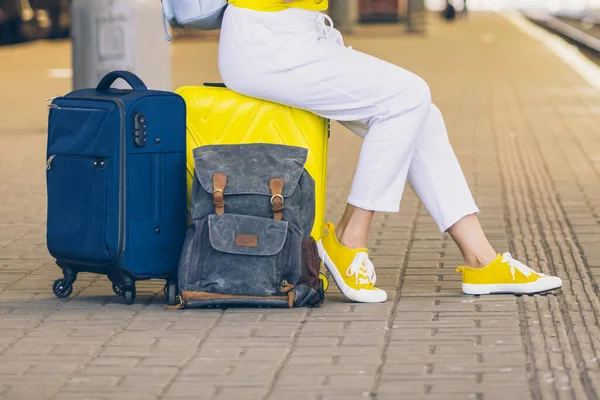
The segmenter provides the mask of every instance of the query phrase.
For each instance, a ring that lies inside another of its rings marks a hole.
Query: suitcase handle
[[[144,91],[149,89],[147,87],[139,77],[132,73],[127,71],[118,70],[110,72],[103,77],[97,86],[96,91],[104,91],[108,90],[115,81],[120,78],[124,80],[132,87],[134,91]]]

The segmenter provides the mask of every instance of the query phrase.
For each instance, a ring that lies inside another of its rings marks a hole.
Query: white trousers
[[[430,91],[424,80],[412,73],[392,64],[344,46],[341,34],[325,21],[330,19],[322,13],[297,9],[275,12],[262,12],[230,6],[226,10],[222,27],[219,48],[219,68],[223,81],[230,89],[249,96],[267,100],[310,111],[325,118],[338,121],[364,139],[348,203],[362,209],[385,212],[397,212],[407,179],[443,233],[463,216],[479,212],[448,138],[441,111],[431,103]]]

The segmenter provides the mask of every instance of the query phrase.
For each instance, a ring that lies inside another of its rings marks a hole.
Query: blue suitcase
[[[172,92],[149,90],[137,76],[125,71],[115,71],[105,75],[96,88],[78,90],[52,100],[49,109],[47,155],[47,247],[65,277],[54,281],[53,293],[60,298],[68,297],[79,272],[105,273],[112,282],[115,293],[123,296],[128,304],[133,304],[136,295],[135,280],[166,279],[165,293],[170,303],[174,303],[176,294],[176,272],[187,225],[186,200],[186,108],[183,98]],[[111,88],[112,83],[121,77],[133,88],[125,90]]]

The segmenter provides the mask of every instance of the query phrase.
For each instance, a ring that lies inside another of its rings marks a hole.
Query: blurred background
[[[600,0],[429,0],[330,0],[331,8],[329,12],[339,20],[340,26],[344,27],[348,24],[361,23],[404,23],[412,30],[422,31],[424,26],[415,26],[414,20],[420,20],[422,12],[443,12],[451,8],[449,17],[452,18],[452,10],[459,13],[483,11],[494,11],[510,9],[545,11],[560,17],[572,17],[587,18],[588,22],[600,13]],[[69,37],[72,17],[73,0],[0,0],[0,43],[6,45],[44,39],[64,39]],[[176,31],[175,35],[184,33]]]
[[[218,37],[219,32],[164,28],[161,0],[0,0],[0,80],[9,120],[3,120],[6,128],[40,129],[45,125],[46,115],[44,107],[31,107],[32,93],[41,93],[41,99],[64,94],[71,90],[95,86],[107,72],[118,69],[131,71],[139,75],[150,88],[172,90],[182,85],[199,84],[205,81],[220,81],[216,60]],[[368,52],[377,52],[381,46],[382,57],[387,58],[405,44],[420,41],[416,46],[419,52],[428,41],[436,38],[467,35],[466,25],[471,26],[497,11],[516,10],[530,20],[573,43],[592,60],[600,63],[600,0],[330,0],[328,13],[349,43],[362,38],[373,38],[363,49]],[[450,45],[458,47],[469,38],[463,37]],[[458,53],[452,52],[443,62],[449,63]],[[403,41],[384,44],[385,37]],[[482,34],[489,42],[491,32]],[[117,82],[116,87],[124,87],[122,82]],[[172,34],[172,42],[165,39]]]

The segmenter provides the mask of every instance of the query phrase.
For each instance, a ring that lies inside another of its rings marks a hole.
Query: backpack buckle
[[[272,178],[269,183],[272,195],[271,197],[271,201],[273,216],[274,220],[282,220],[283,216],[284,204],[284,199],[282,195],[282,192],[284,184],[284,180],[280,178]]]
[[[279,203],[282,205],[283,205],[284,200],[283,196],[279,194],[276,194],[272,196],[270,201],[272,206],[275,206],[275,199],[280,199]]]

